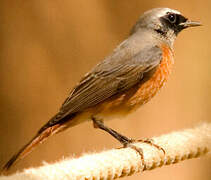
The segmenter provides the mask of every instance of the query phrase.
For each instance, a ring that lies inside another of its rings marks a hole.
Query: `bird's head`
[[[132,34],[144,28],[154,32],[160,36],[157,37],[160,37],[169,41],[173,42],[176,36],[184,29],[191,27],[199,26],[202,24],[201,23],[194,21],[192,21],[182,15],[179,11],[167,8],[157,8],[147,11],[140,17],[138,21],[133,28],[131,32],[131,34]]]

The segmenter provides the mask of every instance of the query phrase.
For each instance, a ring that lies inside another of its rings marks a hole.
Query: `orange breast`
[[[106,116],[106,117],[111,115],[125,115],[132,111],[137,109],[140,106],[144,104],[150,100],[161,88],[166,82],[171,72],[173,63],[174,63],[172,51],[166,46],[162,46],[163,54],[163,58],[161,62],[155,72],[149,80],[144,83],[142,82],[138,85],[137,86],[132,88],[123,94],[117,96],[105,102],[97,107],[95,112],[98,111],[99,115]]]
[[[150,79],[140,86],[140,87],[136,93],[132,96],[128,102],[131,106],[138,106],[144,104],[150,100],[163,86],[166,82],[167,81],[172,69],[172,65],[174,64],[174,60],[172,52],[168,47],[164,46],[162,47],[163,53],[163,58],[156,71]]]

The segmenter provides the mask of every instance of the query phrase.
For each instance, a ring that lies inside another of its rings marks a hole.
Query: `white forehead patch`
[[[179,11],[167,8],[158,8],[157,11],[157,17],[161,17],[166,15],[167,13],[168,12],[176,14],[181,14]]]

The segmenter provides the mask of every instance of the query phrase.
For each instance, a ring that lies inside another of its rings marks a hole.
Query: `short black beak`
[[[188,21],[178,24],[184,28],[192,27],[201,26],[202,24],[200,22],[187,20]]]

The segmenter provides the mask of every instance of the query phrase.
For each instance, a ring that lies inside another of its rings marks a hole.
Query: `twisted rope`
[[[166,165],[177,163],[184,160],[198,157],[207,153],[211,151],[211,123],[207,123],[191,129],[187,129],[182,131],[175,132],[157,137],[153,138],[154,143],[160,146],[165,150],[165,154],[161,151],[154,147],[148,144],[144,143],[135,143],[136,146],[143,149],[144,161],[143,165],[139,154],[131,148],[113,149],[106,151],[98,153],[83,155],[82,157],[74,159],[66,159],[56,163],[52,164],[45,164],[38,168],[33,168],[27,169],[23,171],[10,176],[4,176],[0,177],[0,180],[36,180],[40,179],[51,180],[61,179],[68,180],[110,180],[130,175],[147,170],[149,170]]]

